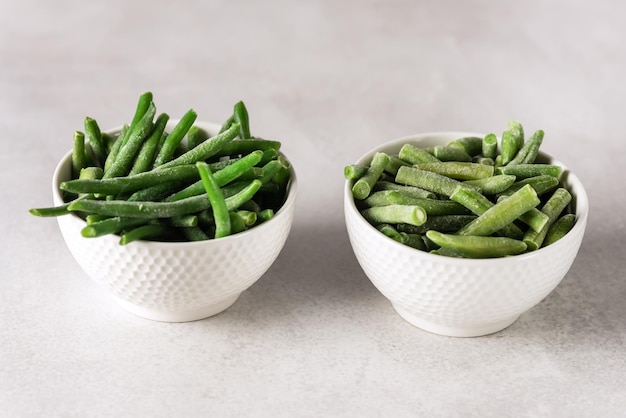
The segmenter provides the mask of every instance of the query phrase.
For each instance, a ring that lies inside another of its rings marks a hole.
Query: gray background
[[[0,129],[2,133],[0,229],[0,416],[257,416],[312,417],[499,416],[557,417],[626,416],[626,328],[624,146],[626,50],[625,4],[619,1],[303,1],[82,1],[4,0],[0,2]],[[176,118],[193,107],[203,120],[222,122],[239,99],[248,105],[254,135],[281,140],[300,178],[297,214],[287,245],[272,268],[227,311],[208,320],[179,324],[151,322],[128,314],[82,272],[66,248],[54,220],[31,218],[26,209],[51,204],[50,179],[56,163],[70,147],[72,134],[89,114],[104,127],[117,126],[131,119],[138,95],[152,90],[158,108]],[[506,330],[485,338],[450,339],[423,332],[400,319],[359,268],[347,239],[342,210],[343,167],[382,142],[418,132],[445,130],[500,133],[514,117],[528,130],[545,129],[544,149],[576,171],[587,189],[592,206],[586,236],[572,269],[555,291]]]

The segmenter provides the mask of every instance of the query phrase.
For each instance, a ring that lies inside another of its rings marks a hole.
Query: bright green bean
[[[75,131],[74,133],[73,148],[71,162],[72,160],[72,178],[78,178],[81,170],[87,165],[86,161],[85,150],[85,140],[84,133],[80,131]]]
[[[152,131],[148,137],[142,145],[131,169],[128,175],[133,175],[150,170],[153,166],[156,153],[160,142],[166,127],[166,125],[169,119],[169,114],[161,113],[156,120]]]
[[[194,164],[199,161],[203,161],[215,155],[230,142],[234,139],[238,132],[239,127],[239,123],[234,123],[227,130],[207,140],[178,157],[159,166],[158,169],[173,167],[179,165],[190,164]]]
[[[187,133],[187,143],[189,150],[194,148],[201,143],[207,140],[211,136],[205,130],[201,128],[196,125],[192,125],[189,129]]]
[[[278,141],[268,140],[256,138],[254,139],[239,139],[228,142],[215,154],[215,157],[233,156],[240,155],[245,155],[257,150],[266,151],[272,149],[276,151],[280,151],[281,143]],[[239,124],[235,122],[232,126],[236,125],[237,129],[235,132],[235,136],[237,136]]]
[[[237,212],[232,211],[228,213],[230,225],[230,230],[229,235],[235,234],[243,231],[247,228],[246,224],[244,220]],[[217,227],[217,222],[216,225],[216,235],[218,230]],[[217,239],[217,234],[216,237]]]
[[[464,256],[472,258],[490,258],[501,257],[519,254],[525,251],[527,247],[524,242],[505,237],[475,236],[468,236],[445,234],[431,230],[425,235],[435,243],[443,248],[447,248],[459,253]]]
[[[86,238],[93,238],[111,234],[116,234],[128,228],[130,228],[145,224],[148,220],[141,218],[129,218],[117,216],[90,223],[81,229],[81,235]]]
[[[518,219],[527,225],[533,230],[538,232],[543,228],[548,221],[548,216],[536,208],[533,208],[521,215]],[[508,198],[508,196],[502,196],[497,199],[498,202],[504,199]]]
[[[233,113],[234,121],[239,124],[239,137],[242,139],[247,139],[251,138],[250,132],[249,117],[246,107],[243,101],[238,101],[234,106],[234,111]]]
[[[199,161],[196,166],[200,174],[201,179],[207,195],[210,201],[214,216],[216,229],[215,234],[215,238],[219,238],[227,236],[231,234],[231,220],[228,209],[227,210],[225,199],[220,188],[212,174],[208,166],[205,162]]]
[[[399,232],[398,232],[396,228],[389,224],[378,224],[380,225],[376,225],[376,229],[377,229],[386,236],[402,244],[406,243],[405,242],[405,237]]]
[[[411,165],[408,163],[396,156],[389,155],[389,161],[386,167],[385,168],[385,172],[389,173],[395,176],[400,166],[404,166]]]
[[[273,209],[269,208],[260,211],[257,216],[257,219],[259,223],[266,222],[273,218],[275,214]]]
[[[417,226],[421,225],[427,220],[427,215],[423,208],[419,206],[397,205],[387,205],[389,206],[371,207],[360,212],[366,220],[373,224],[378,224],[383,223],[394,224],[405,223]]]
[[[182,117],[166,138],[154,160],[154,167],[159,167],[172,160],[175,152],[177,148],[181,143],[183,139],[197,118],[197,114],[193,109],[189,109]]]
[[[112,143],[104,165],[104,172],[110,171],[111,167],[118,155],[122,145],[124,141],[124,138],[128,132],[129,128],[129,125],[124,125],[121,130],[117,137],[114,139]]]
[[[93,152],[94,158],[96,163],[99,167],[103,168],[106,160],[107,154],[106,146],[102,136],[102,133],[96,120],[90,117],[86,117],[84,121],[85,138],[90,147]]]
[[[56,206],[52,207],[48,207],[36,208],[29,209],[29,213],[35,216],[42,217],[54,217],[66,215],[70,213],[69,206],[74,201],[72,201]],[[93,198],[93,195],[81,195],[75,199],[78,200]]]
[[[389,155],[379,152],[374,155],[368,170],[365,175],[364,175],[355,182],[352,188],[352,192],[354,197],[359,200],[365,199],[371,192],[375,184],[379,179],[389,161]]]
[[[509,197],[497,203],[486,211],[476,219],[461,229],[458,233],[460,235],[473,235],[486,236],[490,235],[516,220],[522,214],[537,206],[540,202],[534,190],[531,186],[527,185]]]
[[[146,225],[139,226],[127,232],[123,233],[120,237],[119,244],[122,245],[126,245],[132,242],[140,240],[144,240],[148,238],[154,238],[166,236],[173,234],[170,228],[166,226],[158,224],[148,224]]]

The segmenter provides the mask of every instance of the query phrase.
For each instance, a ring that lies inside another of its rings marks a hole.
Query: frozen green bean
[[[446,144],[448,147],[457,148],[461,150],[467,154],[472,157],[478,155],[482,153],[483,138],[472,136],[455,139]]]
[[[371,207],[360,212],[366,220],[373,224],[387,223],[392,224],[405,223],[418,226],[424,223],[427,219],[427,215],[423,208],[419,206],[397,205],[387,205],[389,206]]]
[[[421,148],[419,148],[411,144],[406,144],[401,147],[399,152],[398,157],[402,160],[410,164],[426,163],[431,162],[438,162],[439,160],[435,156]]]
[[[183,116],[169,134],[162,145],[155,158],[154,163],[154,167],[159,167],[172,160],[175,152],[177,148],[197,118],[197,114],[193,109],[189,109]]]
[[[354,197],[359,200],[365,199],[371,192],[375,184],[379,179],[389,161],[389,157],[387,154],[378,152],[374,155],[367,172],[360,178],[356,181],[352,187],[352,192]]]
[[[516,177],[512,175],[495,175],[490,177],[474,180],[469,180],[464,182],[465,185],[469,185],[478,188],[482,194],[489,195],[494,195],[502,192],[510,188],[514,184]]]
[[[481,152],[483,157],[492,159],[492,160],[496,158],[498,149],[498,144],[496,135],[492,133],[485,135],[482,141],[481,146]]]
[[[544,240],[551,225],[555,222],[571,201],[572,197],[568,190],[562,187],[557,189],[543,206],[540,210],[547,215],[549,219],[545,226],[538,232],[531,229],[526,232],[523,239],[530,250],[535,250],[541,247]]]
[[[494,172],[494,167],[492,166],[467,162],[450,161],[448,162],[442,162],[430,163],[416,164],[412,167],[422,170],[430,171],[451,178],[459,180],[473,180],[482,179],[493,176]]]
[[[547,232],[544,240],[542,244],[544,247],[552,244],[565,236],[573,227],[576,221],[576,214],[565,214],[556,220],[549,228]]]
[[[520,254],[526,250],[526,244],[522,241],[504,237],[499,237],[445,234],[431,230],[426,233],[426,236],[436,244],[440,246],[454,251],[466,257],[475,258],[494,258]]]

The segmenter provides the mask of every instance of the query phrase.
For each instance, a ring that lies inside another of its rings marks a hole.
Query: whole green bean
[[[196,125],[192,125],[189,129],[187,133],[187,144],[189,149],[192,149],[209,138],[211,136],[205,130],[201,128]]]
[[[102,133],[96,120],[90,117],[86,117],[84,121],[85,138],[90,147],[93,152],[94,158],[96,163],[99,167],[103,168],[106,160],[107,154],[106,146],[102,136]]]
[[[449,200],[442,200],[418,197],[414,197],[403,193],[397,190],[381,190],[373,193],[362,202],[367,206],[386,206],[391,204],[421,206],[428,215],[445,215],[468,214],[468,209],[456,202]]]
[[[168,227],[163,225],[157,224],[149,224],[145,225],[139,226],[127,232],[123,233],[120,237],[119,244],[122,245],[126,245],[132,242],[140,240],[144,240],[150,238],[154,238],[172,235],[172,230]]]
[[[198,161],[196,165],[204,187],[212,208],[215,221],[215,238],[219,238],[227,236],[231,234],[231,218],[228,211],[225,200],[219,185],[217,183],[206,162]]]
[[[189,227],[180,229],[183,234],[187,240],[192,241],[202,241],[210,239],[209,235],[200,228],[201,227],[195,227]]]
[[[249,117],[247,110],[243,101],[238,101],[234,106],[234,111],[233,113],[234,121],[239,124],[239,137],[242,139],[247,139],[251,138],[250,132]]]
[[[443,248],[447,248],[459,253],[464,256],[474,258],[490,258],[501,257],[519,254],[527,249],[525,242],[505,237],[475,236],[469,236],[445,234],[432,230],[425,235],[435,243]]]
[[[254,139],[239,139],[228,142],[215,154],[215,157],[233,156],[240,155],[245,155],[256,150],[266,151],[272,149],[276,151],[280,151],[281,143],[278,141],[268,140],[256,138]],[[232,126],[238,126],[234,136],[237,136],[239,124],[235,122]]]
[[[194,164],[199,161],[203,161],[216,155],[223,147],[234,139],[238,132],[239,127],[239,123],[233,123],[227,130],[207,140],[178,157],[157,167],[159,169],[167,168],[187,164]]]
[[[473,235],[488,236],[510,224],[526,212],[538,205],[540,201],[532,187],[527,185],[509,197],[495,204],[476,219],[458,231],[458,235]]]
[[[197,117],[197,113],[192,109],[189,109],[183,116],[169,134],[162,145],[157,154],[154,161],[154,167],[158,167],[172,160],[172,159],[177,148],[181,143],[188,131],[194,123]]]
[[[383,223],[394,224],[405,223],[418,226],[424,223],[427,219],[427,215],[423,208],[419,206],[397,205],[387,205],[389,206],[372,207],[361,211],[361,213],[366,220],[373,224],[378,224]]]
[[[389,155],[379,152],[374,155],[367,172],[355,182],[352,188],[352,192],[354,197],[359,200],[365,199],[371,192],[375,184],[379,179],[389,161]]]
[[[160,142],[166,127],[166,125],[169,119],[169,114],[161,113],[156,120],[152,131],[141,147],[137,156],[129,173],[129,176],[150,170],[153,166],[156,153]]]
[[[78,178],[81,170],[87,165],[86,161],[85,148],[85,140],[84,133],[80,131],[75,131],[74,134],[73,146],[72,157],[72,178]]]
[[[122,128],[118,135],[111,144],[111,146],[104,165],[104,172],[110,171],[111,167],[116,159],[120,149],[124,141],[124,137],[128,134],[129,126],[125,124]]]
[[[29,209],[29,213],[35,216],[42,217],[54,217],[66,215],[70,213],[69,206],[74,201],[71,201],[57,206],[49,207],[35,208]],[[93,195],[81,195],[76,198],[77,200],[93,198]]]

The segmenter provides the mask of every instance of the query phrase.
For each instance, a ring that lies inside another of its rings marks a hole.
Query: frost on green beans
[[[390,239],[417,249],[444,256],[476,258],[490,258],[510,256],[539,249],[555,242],[570,231],[577,220],[570,203],[573,198],[561,181],[562,167],[537,161],[540,147],[544,139],[544,130],[537,130],[525,139],[524,129],[520,121],[510,120],[498,141],[495,132],[481,137],[473,136],[453,139],[444,145],[422,147],[414,143],[406,143],[395,153],[376,152],[370,165],[345,165],[344,177],[350,184],[355,203],[365,220]]]

